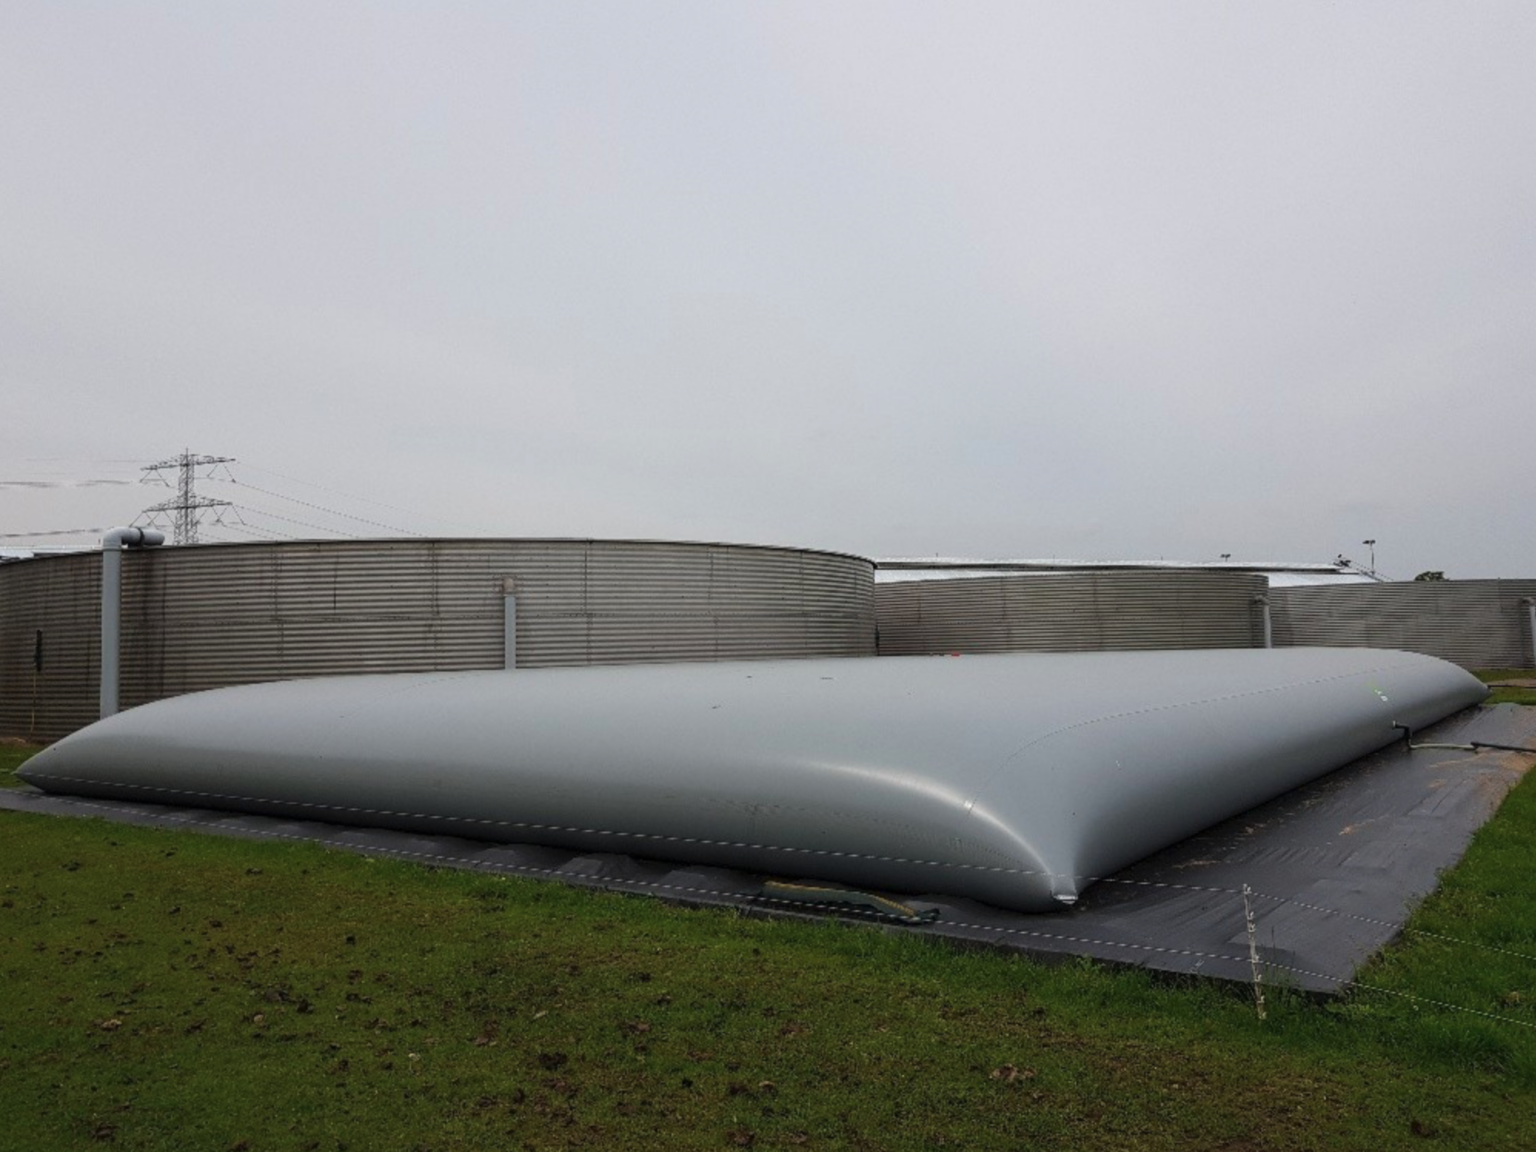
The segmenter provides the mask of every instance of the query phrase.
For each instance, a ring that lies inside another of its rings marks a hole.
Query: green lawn
[[[1272,991],[1264,1024],[1242,988],[1165,981],[1082,963],[1051,967],[870,929],[766,921],[536,883],[364,859],[306,844],[257,842],[0,812],[0,1147],[247,1150],[432,1149],[998,1148],[1254,1150],[1533,1147],[1536,1108],[1536,892],[1527,847],[1536,835],[1536,783],[1520,786],[1414,921],[1414,932],[1360,977],[1378,990],[1327,1004]],[[26,751],[0,746],[0,773],[15,767]]]
[[[1536,687],[1495,687],[1489,703],[1512,703],[1524,705],[1536,705]],[[1513,681],[1528,681],[1536,685],[1536,670],[1528,669],[1489,669],[1474,673],[1486,683],[1493,683]]]
[[[34,746],[0,741],[0,787],[14,787],[22,785],[15,775],[15,770],[38,749]]]

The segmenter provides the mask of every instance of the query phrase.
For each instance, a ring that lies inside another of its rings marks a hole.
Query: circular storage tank
[[[1536,580],[1471,579],[1465,580],[1414,581],[1283,588],[1272,591],[1275,643],[1300,646],[1360,646],[1406,650],[1433,656],[1473,669],[1536,667],[1536,612]]]
[[[237,684],[318,675],[497,668],[504,667],[506,594],[515,595],[515,649],[518,668],[649,662],[874,655],[873,562],[849,555],[800,549],[705,543],[544,539],[415,539],[199,545],[123,552],[121,700],[124,708],[183,693]],[[97,719],[101,555],[93,552],[0,564],[0,735],[53,740]]]
[[[881,655],[902,655],[1020,651],[1078,651],[1257,647],[1263,644],[1262,616],[1256,601],[1267,592],[1267,579],[1255,574],[1164,569],[1143,571],[1079,572],[905,580],[879,583],[874,591]]]

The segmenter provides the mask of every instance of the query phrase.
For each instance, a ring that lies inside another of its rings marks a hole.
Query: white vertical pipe
[[[503,580],[504,612],[504,668],[509,671],[516,669],[516,607],[517,601],[515,579],[508,578]]]
[[[1263,637],[1263,647],[1267,649],[1273,647],[1271,605],[1268,597],[1263,595],[1254,596],[1254,601],[1259,605],[1262,613]]]
[[[117,533],[110,533],[103,541],[101,596],[99,712],[102,719],[118,712],[121,578],[122,551],[120,538],[114,538]]]
[[[104,535],[102,542],[101,618],[100,631],[100,677],[99,710],[102,718],[115,714],[119,707],[121,579],[123,548],[136,545],[146,547],[156,546],[164,543],[164,534],[157,531],[134,528],[115,528]]]

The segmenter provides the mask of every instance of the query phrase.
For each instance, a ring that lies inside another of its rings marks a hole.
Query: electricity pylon
[[[198,543],[198,529],[203,509],[229,507],[230,501],[196,496],[195,483],[199,469],[211,469],[218,465],[234,462],[234,458],[192,454],[185,450],[179,455],[141,468],[146,475],[141,482],[171,485],[161,473],[172,468],[177,470],[176,497],[145,509],[141,515],[149,517],[149,524],[164,527],[159,515],[169,513],[173,545]]]

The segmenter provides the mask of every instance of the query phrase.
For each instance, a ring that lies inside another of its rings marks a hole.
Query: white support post
[[[134,546],[145,547],[158,546],[164,542],[164,535],[157,531],[134,528],[115,528],[103,536],[100,627],[100,665],[99,710],[101,719],[115,714],[119,708],[121,581],[123,549]]]
[[[516,669],[516,626],[517,610],[516,581],[512,578],[505,578],[502,583],[502,589],[504,601],[504,667],[508,672]]]
[[[99,715],[103,719],[116,713],[119,705],[119,677],[121,578],[122,552],[119,543],[103,543],[101,589]]]
[[[1273,648],[1271,605],[1269,598],[1265,595],[1258,595],[1254,597],[1254,602],[1260,607],[1262,618],[1263,648]]]

